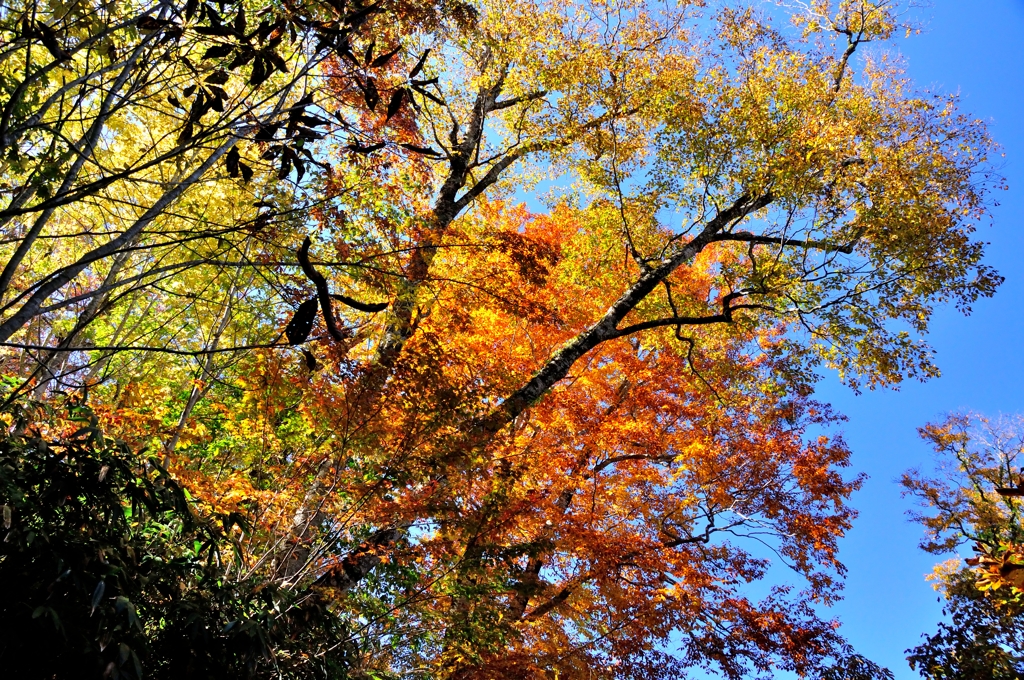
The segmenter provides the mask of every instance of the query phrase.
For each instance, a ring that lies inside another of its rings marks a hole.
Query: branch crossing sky
[[[936,315],[930,339],[943,375],[927,383],[906,383],[899,392],[852,393],[829,375],[818,394],[851,418],[843,429],[854,452],[853,467],[872,476],[852,503],[861,513],[839,554],[850,570],[844,602],[832,610],[842,620],[846,634],[859,652],[890,668],[899,680],[920,677],[908,668],[903,650],[919,643],[923,632],[933,633],[941,616],[941,605],[925,576],[936,560],[916,548],[923,530],[907,521],[905,511],[911,507],[911,499],[902,499],[896,479],[904,469],[932,464],[931,450],[917,437],[916,428],[955,410],[972,410],[989,416],[1024,412],[1024,146],[1024,56],[1020,49],[1020,35],[1024,34],[1024,0],[938,0],[917,11],[926,32],[897,43],[910,77],[921,87],[962,94],[962,109],[988,122],[993,136],[1005,152],[1002,169],[1010,190],[994,192],[994,225],[983,228],[979,236],[991,243],[988,260],[1007,279],[994,298],[980,302],[968,318],[949,308]]]

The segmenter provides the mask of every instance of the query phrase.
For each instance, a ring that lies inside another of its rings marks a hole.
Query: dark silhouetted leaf
[[[108,40],[104,42],[101,48],[101,53],[108,58],[111,63],[117,60],[118,54],[116,46],[113,41]]]
[[[363,87],[364,97],[367,107],[373,112],[380,100],[380,97],[373,79],[368,77]]]
[[[401,46],[400,45],[393,50],[387,53],[381,55],[374,59],[370,64],[370,68],[380,68],[386,65],[400,50]]]
[[[226,71],[222,70],[218,70],[206,78],[205,82],[217,85],[221,85],[227,82],[230,76]]]
[[[305,362],[306,367],[310,372],[314,372],[320,367],[315,357],[312,352],[307,349],[303,349],[302,352]]]
[[[47,25],[37,20],[37,33],[39,36],[48,52],[58,61],[64,61],[71,58],[71,54],[63,48],[55,32]]]
[[[136,25],[140,31],[147,32],[154,32],[170,25],[172,22],[154,17],[150,16],[142,16],[136,23]]]
[[[355,12],[347,17],[346,18],[346,23],[354,28],[356,28],[362,24],[370,15],[382,11],[379,6],[379,1]]]
[[[242,48],[235,56],[229,64],[228,69],[230,70],[249,63],[256,56],[256,52],[254,50],[247,48]]]
[[[225,158],[225,162],[229,176],[233,178],[238,176],[239,172],[239,164],[240,156],[236,147],[232,147],[227,153]]]
[[[283,58],[275,52],[271,50],[269,50],[263,53],[266,60],[275,68],[280,72],[285,73],[288,71],[287,64]]]
[[[440,105],[443,105],[443,102],[440,98],[426,90],[425,87],[419,85],[413,84],[412,88],[417,92],[428,99]]]
[[[287,178],[291,170],[292,161],[289,157],[282,158],[282,163],[277,176],[279,180],[283,180]]]
[[[347,59],[352,63],[358,67],[359,63],[351,49],[349,42],[346,40],[338,43],[336,49],[339,54]]]
[[[253,64],[249,82],[251,86],[257,86],[264,82],[268,76],[264,60],[261,55],[257,55]]]
[[[391,96],[388,104],[385,122],[391,119],[400,110],[407,92],[404,88],[399,88],[394,91]]]
[[[178,137],[177,142],[178,144],[182,144],[186,143],[192,139],[194,131],[194,125],[192,121],[188,121],[183,127]]]
[[[427,58],[431,50],[428,47],[424,52],[414,67],[410,72],[408,77],[411,79],[416,77],[420,73],[424,66]]]
[[[301,303],[286,327],[285,334],[288,341],[292,345],[297,345],[306,341],[314,325],[318,309],[318,298],[315,296]]]
[[[265,41],[273,29],[273,25],[269,17],[264,17],[253,33],[248,36],[249,39],[256,38],[261,42]]]
[[[254,138],[255,141],[262,142],[272,141],[274,137],[281,126],[280,124],[269,125],[261,126]]]
[[[234,49],[234,47],[230,45],[216,45],[207,49],[202,58],[205,59],[213,59],[226,57],[232,53]]]

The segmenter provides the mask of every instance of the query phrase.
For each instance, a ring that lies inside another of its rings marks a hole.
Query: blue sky
[[[832,611],[843,621],[845,633],[860,652],[891,669],[898,678],[917,678],[905,663],[903,650],[917,644],[923,631],[933,632],[941,616],[941,604],[924,577],[936,560],[916,548],[922,530],[905,519],[910,500],[901,498],[896,479],[907,468],[931,464],[931,450],[917,437],[916,428],[955,410],[973,410],[989,415],[1024,412],[1024,353],[1021,340],[1024,335],[1024,185],[1024,55],[1020,48],[1024,27],[1024,0],[934,0],[930,7],[917,10],[926,32],[886,48],[904,55],[908,74],[920,87],[961,94],[963,109],[988,122],[992,133],[1005,152],[1002,171],[1011,189],[995,193],[994,225],[982,229],[980,236],[991,243],[988,262],[999,269],[1007,280],[994,298],[980,302],[968,318],[949,308],[938,313],[930,337],[943,376],[927,383],[908,383],[899,390],[854,395],[828,375],[818,394],[850,417],[843,430],[854,453],[853,466],[871,477],[853,503],[862,513],[842,546],[842,559],[850,569],[845,601]]]

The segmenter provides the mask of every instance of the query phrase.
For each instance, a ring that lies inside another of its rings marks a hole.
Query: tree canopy
[[[618,1],[256,2],[61,3],[4,5],[0,126],[7,202],[1,209],[0,340],[8,410],[33,402],[88,404],[99,428],[138,456],[139,478],[173,480],[202,521],[232,516],[219,539],[235,547],[236,565],[217,578],[319,602],[338,622],[336,645],[307,650],[327,657],[344,647],[344,672],[355,677],[677,677],[693,666],[767,678],[780,669],[836,677],[885,677],[884,671],[854,654],[819,609],[840,597],[844,573],[836,545],[856,515],[848,500],[861,483],[837,426],[843,417],[813,397],[820,371],[835,370],[856,390],[936,375],[924,334],[936,305],[964,309],[999,286],[974,231],[987,220],[987,192],[1001,184],[988,162],[994,148],[983,125],[960,111],[955,97],[918,90],[885,52],[863,49],[914,32],[901,7],[887,0],[817,1],[768,10],[736,3]],[[773,582],[772,563],[786,566],[798,583]],[[72,435],[42,421],[39,437]],[[292,643],[266,643],[270,659]]]
[[[1024,450],[1024,429],[1020,418],[993,421],[974,415],[957,414],[921,429],[921,436],[934,446],[938,460],[931,475],[915,470],[905,473],[902,482],[907,494],[916,497],[924,510],[913,515],[927,530],[920,547],[933,554],[948,554],[962,546],[971,545],[974,555],[963,561],[958,555],[936,566],[933,576],[936,587],[947,597],[945,612],[950,619],[940,624],[938,632],[910,651],[909,662],[926,678],[1007,679],[1020,677],[1024,669],[1024,528],[1021,524],[1021,500],[1024,495],[1021,455]]]

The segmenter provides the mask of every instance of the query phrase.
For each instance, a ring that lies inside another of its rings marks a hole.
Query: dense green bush
[[[0,584],[0,665],[6,677],[24,679],[139,678],[344,678],[352,651],[342,619],[327,609],[314,594],[297,595],[255,577],[239,578],[233,540],[244,520],[239,516],[203,517],[156,460],[132,452],[121,443],[104,437],[89,410],[73,404],[68,415],[36,407],[7,412],[0,436]],[[44,433],[77,420],[81,428],[65,437]]]

